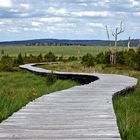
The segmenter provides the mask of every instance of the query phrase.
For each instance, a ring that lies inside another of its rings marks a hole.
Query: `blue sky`
[[[129,35],[132,38],[140,38],[140,0],[0,0],[0,41],[15,40],[37,39],[42,38],[47,38],[70,39],[97,39],[106,40],[107,38],[105,27],[107,24],[109,29],[110,34],[110,38],[113,39],[111,32],[114,31],[117,26],[119,26],[120,22],[123,21],[123,25],[125,28],[125,32],[120,35],[118,39],[128,39]]]

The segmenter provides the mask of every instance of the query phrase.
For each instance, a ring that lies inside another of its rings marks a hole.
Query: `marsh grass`
[[[50,86],[49,87],[46,83],[46,77],[41,77],[25,71],[20,71],[18,72],[1,72],[0,75],[0,122],[5,119],[9,116],[13,114],[11,113],[18,111],[21,107],[25,106],[28,102],[33,100],[45,94],[52,93],[52,92],[64,89],[66,89],[79,84],[75,82],[68,80],[58,80],[55,82]]]
[[[80,61],[74,61],[70,62],[62,62],[57,64],[49,65],[39,65],[37,66],[45,69],[60,71],[67,72],[87,72],[92,73],[102,71],[100,70],[104,69],[104,65],[97,65],[94,67],[87,67],[82,65]]]

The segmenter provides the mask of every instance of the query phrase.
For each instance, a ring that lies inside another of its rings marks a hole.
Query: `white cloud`
[[[81,3],[78,5],[84,6],[88,6],[88,4],[86,3]]]
[[[4,25],[4,22],[2,21],[0,21],[0,25]]]
[[[46,17],[42,18],[40,18],[39,21],[44,22],[50,23],[63,22],[63,18],[57,17],[44,18]]]
[[[60,16],[64,15],[67,15],[68,14],[66,9],[64,8],[58,8],[50,7],[45,11],[48,13],[49,13],[56,15],[60,15],[58,16],[62,15]]]
[[[95,33],[94,29],[87,29],[87,32],[90,33]]]
[[[31,14],[27,13],[26,13],[17,14],[21,17],[27,17]]]
[[[12,1],[10,0],[0,0],[0,7],[11,7],[12,5]]]
[[[88,0],[75,0],[78,2],[82,2],[80,3],[85,2]]]
[[[140,6],[140,1],[134,0],[129,0],[131,4],[132,7],[135,7]]]
[[[37,26],[38,27],[42,25],[44,23],[34,21],[32,22],[31,23],[32,26]]]
[[[5,19],[0,21],[0,25],[5,25],[3,26],[8,25],[9,25],[13,23],[11,19]]]
[[[25,3],[21,3],[20,6],[20,7],[28,10],[28,8],[29,10],[31,6],[29,4]]]
[[[11,12],[18,13],[19,11],[19,9],[10,9],[9,11]]]
[[[20,33],[20,31],[19,30],[15,28],[10,28],[12,29],[8,29],[8,32],[15,33]]]
[[[40,28],[23,28],[23,31],[28,31],[26,32],[30,31],[35,31],[36,32],[40,31]]]
[[[103,28],[105,26],[101,23],[88,23],[88,25],[92,27],[96,27]]]
[[[140,16],[140,12],[134,12],[133,15],[136,16]]]
[[[71,27],[75,27],[77,26],[73,23],[60,23],[56,24],[57,27],[61,27],[66,28]]]
[[[80,17],[87,17],[85,16],[94,17],[108,17],[113,15],[109,12],[107,11],[82,11],[80,12],[72,12],[72,15]]]
[[[51,32],[58,30],[53,26],[48,26],[47,29],[49,31],[53,31]]]

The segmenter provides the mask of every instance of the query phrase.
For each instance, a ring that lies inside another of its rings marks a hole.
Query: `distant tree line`
[[[38,42],[34,42],[32,43],[27,43],[26,46],[72,46],[76,44],[68,43],[46,43]],[[80,46],[87,46],[89,45],[83,44],[77,44]]]
[[[25,54],[24,55],[20,53],[19,53],[17,57],[12,57],[8,55],[3,54],[0,61],[0,71],[14,71],[18,69],[16,68],[20,65],[27,63],[36,63],[45,62],[49,62],[64,61],[62,62],[70,61],[74,61],[78,59],[77,57],[73,56],[66,57],[60,56],[59,57],[57,56],[52,52],[48,52],[47,54],[43,55],[41,53],[38,55],[37,56],[30,54],[29,55]]]
[[[118,65],[123,66],[129,66],[135,69],[140,70],[140,48],[136,49],[131,49],[123,51],[118,51],[116,55],[117,55],[116,64],[114,65],[110,64],[110,51],[108,51],[104,53],[102,52],[98,54],[98,55],[94,57],[93,55],[88,53],[82,57],[70,56],[69,57],[59,56],[59,57],[54,54],[55,53],[50,52],[44,55],[40,54],[36,56],[32,55],[33,54],[28,55],[26,54],[22,55],[20,52],[17,57],[12,57],[8,55],[3,54],[0,61],[0,71],[15,71],[19,65],[21,65],[25,63],[32,63],[49,62],[54,62],[59,61],[66,62],[79,60],[85,67],[92,67],[98,64],[104,64],[110,66],[114,66]]]
[[[32,40],[16,41],[4,42],[0,42],[0,46],[10,46],[8,45],[13,46],[70,46],[74,45],[75,47],[75,45],[80,46],[114,46],[115,41],[111,40],[110,41],[110,37],[109,40],[73,40],[57,39],[38,39]],[[131,46],[135,46],[136,47],[140,46],[140,39],[132,39],[131,37]],[[117,40],[118,47],[119,46],[123,46],[127,47],[128,41],[129,40]]]
[[[64,41],[58,40],[60,41],[42,42],[37,41],[31,42],[33,41],[26,42],[23,44],[21,45],[32,46],[71,46],[75,45],[82,46],[114,46],[115,41],[99,40],[79,40],[81,41],[77,40],[78,41],[74,40],[73,41],[71,40]],[[118,45],[119,46],[127,47],[128,45],[128,40],[119,40],[116,42]],[[131,46],[136,47],[140,46],[140,40],[138,39],[131,39]]]

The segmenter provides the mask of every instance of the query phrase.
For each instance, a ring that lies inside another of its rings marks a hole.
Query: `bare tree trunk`
[[[113,62],[113,55],[111,51],[110,53],[110,63],[112,66]]]
[[[128,43],[128,51],[130,48],[131,38],[129,36]]]
[[[109,46],[111,46],[110,37],[107,25],[106,27],[106,30],[109,43]]]
[[[110,51],[110,64],[112,65],[116,64],[116,59],[115,61],[116,56],[116,52],[115,54],[111,49]]]
[[[117,52],[117,36],[115,36],[115,46]]]

